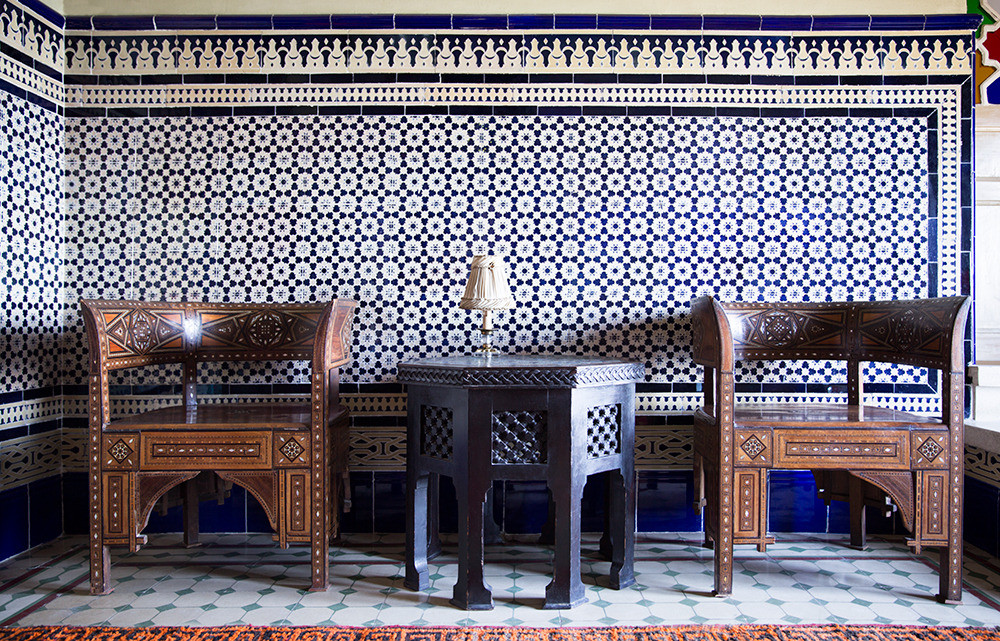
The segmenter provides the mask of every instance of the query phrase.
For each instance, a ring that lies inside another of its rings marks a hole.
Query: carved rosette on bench
[[[964,330],[970,301],[962,297],[909,301],[836,303],[720,303],[705,296],[692,305],[693,360],[705,367],[704,406],[695,413],[694,453],[697,508],[706,507],[706,539],[715,545],[715,594],[728,594],[732,588],[732,545],[755,543],[762,551],[773,539],[767,535],[767,472],[771,469],[812,469],[823,499],[847,500],[851,505],[851,543],[864,548],[865,506],[895,506],[912,537],[909,543],[918,553],[925,546],[941,547],[940,599],[949,602],[961,599],[964,381]],[[734,400],[734,365],[737,360],[842,360],[847,362],[848,404],[739,405]],[[941,369],[943,416],[932,418],[862,405],[861,362],[879,361]]]
[[[348,412],[339,402],[337,369],[350,360],[350,327],[356,303],[344,299],[324,304],[276,304],[272,305],[109,301],[81,301],[89,339],[91,369],[89,403],[90,443],[91,593],[109,593],[110,545],[123,545],[134,551],[146,541],[141,533],[157,500],[171,489],[207,470],[243,487],[262,504],[280,546],[301,542],[311,546],[312,590],[328,586],[328,542],[337,531],[346,467]],[[312,362],[312,392],[309,404],[197,404],[196,377],[198,362],[227,361],[307,360]],[[177,363],[183,367],[184,405],[111,420],[108,390],[108,371],[156,363]],[[197,536],[197,497],[189,483],[185,495],[185,540],[191,544]]]

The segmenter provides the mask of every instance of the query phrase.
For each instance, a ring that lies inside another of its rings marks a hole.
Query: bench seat
[[[880,407],[839,404],[801,404],[783,403],[779,404],[735,404],[734,409],[734,424],[737,428],[744,427],[842,428],[869,429],[882,428],[918,429],[947,429],[940,419]],[[699,420],[708,423],[714,423],[715,410],[713,406],[697,410]]]
[[[288,429],[309,430],[311,422],[311,412],[309,403],[287,403],[274,404],[252,403],[233,403],[229,404],[199,404],[190,410],[182,405],[166,407],[112,420],[105,428],[105,432],[119,432],[132,431],[138,428],[145,430],[183,430],[192,428],[218,430],[240,430],[248,428],[263,429]],[[332,425],[346,417],[348,411],[345,406],[337,405],[328,408],[327,422]]]

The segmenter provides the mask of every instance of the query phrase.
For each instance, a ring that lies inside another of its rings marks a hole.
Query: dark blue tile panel
[[[87,16],[66,16],[65,29],[68,30],[88,30],[92,29],[91,17]]]
[[[637,530],[641,532],[661,532],[665,531],[692,532],[703,530],[702,517],[693,510],[692,506],[694,498],[693,483],[693,473],[689,471],[644,471],[639,471],[637,489]]]
[[[331,20],[330,16],[315,15],[276,15],[272,17],[272,22],[274,29],[278,30],[285,29],[291,30],[310,29],[329,29],[331,24]]]
[[[924,29],[929,30],[967,30],[971,31],[979,28],[983,18],[977,14],[955,14],[953,15],[928,15],[926,18]]]
[[[165,514],[161,514],[159,505],[153,507],[149,520],[144,532],[151,534],[155,533],[178,532],[183,531],[183,511],[182,506],[176,505],[168,510]],[[242,518],[239,529],[234,528],[229,530],[231,532],[238,532],[242,531]],[[211,508],[217,507],[215,502],[211,502]],[[201,510],[199,510],[199,521],[201,516]]]
[[[452,27],[456,29],[507,29],[507,15],[454,15],[452,18]]]
[[[593,29],[597,27],[597,15],[555,15],[555,29]]]
[[[246,532],[246,518],[248,502],[256,502],[255,498],[249,496],[245,489],[234,484],[231,490],[230,495],[221,506],[215,501],[200,502],[199,511],[200,531],[208,533]]]
[[[396,533],[405,532],[406,516],[406,472],[379,472],[374,474],[374,528],[375,532]]]
[[[249,30],[272,29],[271,16],[236,16],[238,15],[224,16],[216,16],[216,24],[218,29],[235,30]]]
[[[651,28],[655,30],[700,30],[702,27],[703,16],[664,16],[651,16]]]
[[[860,31],[869,29],[871,18],[870,16],[845,16],[836,15],[832,16],[814,16],[813,21],[813,31]]]
[[[30,514],[29,519],[30,546],[34,546],[51,541],[63,534],[63,516],[59,507],[63,504],[62,489],[62,480],[59,476],[55,476],[30,483],[28,489]]]
[[[394,24],[394,19],[393,15],[387,14],[358,14],[356,15],[335,15],[331,16],[331,26],[335,29],[392,29]],[[275,19],[277,29],[277,15]]]
[[[394,19],[396,29],[446,29],[451,27],[451,16],[446,14],[437,15],[429,14],[427,15],[396,15]]]
[[[91,20],[94,30],[111,31],[154,30],[153,16],[93,16]]]
[[[216,17],[210,15],[192,16],[169,15],[167,16],[155,16],[154,23],[157,30],[212,30],[216,29]]]
[[[245,531],[249,533],[270,533],[274,531],[267,517],[267,514],[260,502],[254,497],[248,493],[248,499],[246,503],[246,520]]]
[[[373,520],[373,472],[351,472],[349,479],[351,490],[352,507],[350,511],[345,513],[341,517],[341,530],[346,533],[370,533],[374,531]]]
[[[926,16],[920,15],[914,15],[910,16],[871,16],[870,28],[877,31],[888,30],[919,30],[923,29],[926,21]]]
[[[598,532],[604,530],[606,475],[602,473],[589,476],[584,488],[581,512],[581,532]]]
[[[504,531],[511,534],[529,534],[540,533],[548,513],[548,490],[544,481],[507,481],[505,491],[504,518]]]
[[[762,16],[761,31],[807,31],[811,29],[813,17],[806,15],[800,16]]]
[[[28,9],[43,18],[51,24],[57,27],[61,28],[65,25],[65,20],[61,14],[44,3],[37,0],[20,0],[21,4]]]
[[[759,31],[762,21],[762,16],[739,16],[705,15],[703,22],[703,29],[706,31]]]
[[[508,18],[508,28],[517,30],[526,29],[549,29],[554,28],[555,20],[555,15],[510,15]]]
[[[633,15],[603,15],[598,17],[598,29],[614,29],[647,30],[651,27],[651,16]]]
[[[69,535],[76,534],[86,534],[89,530],[89,506],[88,477],[86,473],[76,472],[63,474],[62,479],[63,511],[64,532]]]
[[[0,560],[6,559],[29,549],[29,530],[28,489],[25,485],[18,488],[0,492],[0,522],[4,523],[0,529]]]
[[[965,480],[965,515],[964,532],[966,541],[994,556],[1000,555],[1000,489],[994,486],[966,475]]]
[[[827,509],[825,503],[817,497],[815,481],[810,471],[796,471],[774,470],[769,474],[769,519],[768,530],[772,532],[825,532],[827,527]]]

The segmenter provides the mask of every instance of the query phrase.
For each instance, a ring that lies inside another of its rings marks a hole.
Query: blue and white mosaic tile
[[[0,177],[0,225],[6,238],[0,247],[0,350],[5,364],[0,370],[0,394],[59,385],[58,358],[58,338],[62,327],[59,317],[60,304],[62,157],[63,118],[9,93],[0,92],[0,162],[5,168]]]
[[[499,339],[515,351],[622,355],[645,362],[653,382],[695,383],[698,375],[687,354],[689,300],[706,292],[731,300],[820,300],[927,296],[932,287],[928,267],[932,243],[927,120],[919,117],[713,117],[288,116],[181,119],[68,119],[67,301],[83,296],[289,301],[349,295],[360,300],[355,359],[343,380],[364,383],[392,380],[398,360],[466,351],[476,319],[457,307],[472,254],[491,251],[508,259],[518,308],[499,317]],[[843,374],[836,364],[806,365],[792,380],[841,381]],[[768,382],[789,381],[789,365],[755,368]],[[304,383],[305,370],[288,368],[278,380]],[[83,365],[79,348],[65,365],[68,379]],[[903,373],[905,382],[925,381],[918,370]]]

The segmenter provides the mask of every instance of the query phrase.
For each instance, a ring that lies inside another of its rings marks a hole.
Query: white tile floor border
[[[711,598],[712,576],[711,552],[698,546],[695,534],[640,534],[636,548],[636,586],[618,591],[605,586],[609,563],[595,558],[596,536],[585,536],[582,571],[589,602],[572,610],[540,610],[551,564],[550,549],[521,543],[487,547],[487,582],[493,587],[494,610],[469,613],[449,605],[457,568],[453,545],[429,564],[431,586],[422,593],[403,588],[402,536],[353,535],[332,551],[331,589],[321,593],[306,591],[309,558],[307,549],[278,550],[267,536],[204,535],[201,548],[183,549],[176,535],[154,536],[148,546],[136,554],[113,551],[112,595],[89,596],[85,539],[69,536],[0,565],[0,625],[301,625],[489,625],[574,626],[765,623],[859,623],[1000,626],[1000,561],[970,548],[966,553],[964,602],[956,606],[937,604],[936,555],[913,556],[900,539],[874,540],[868,551],[852,551],[839,536],[786,535],[763,554],[750,547],[737,549],[732,597]]]

